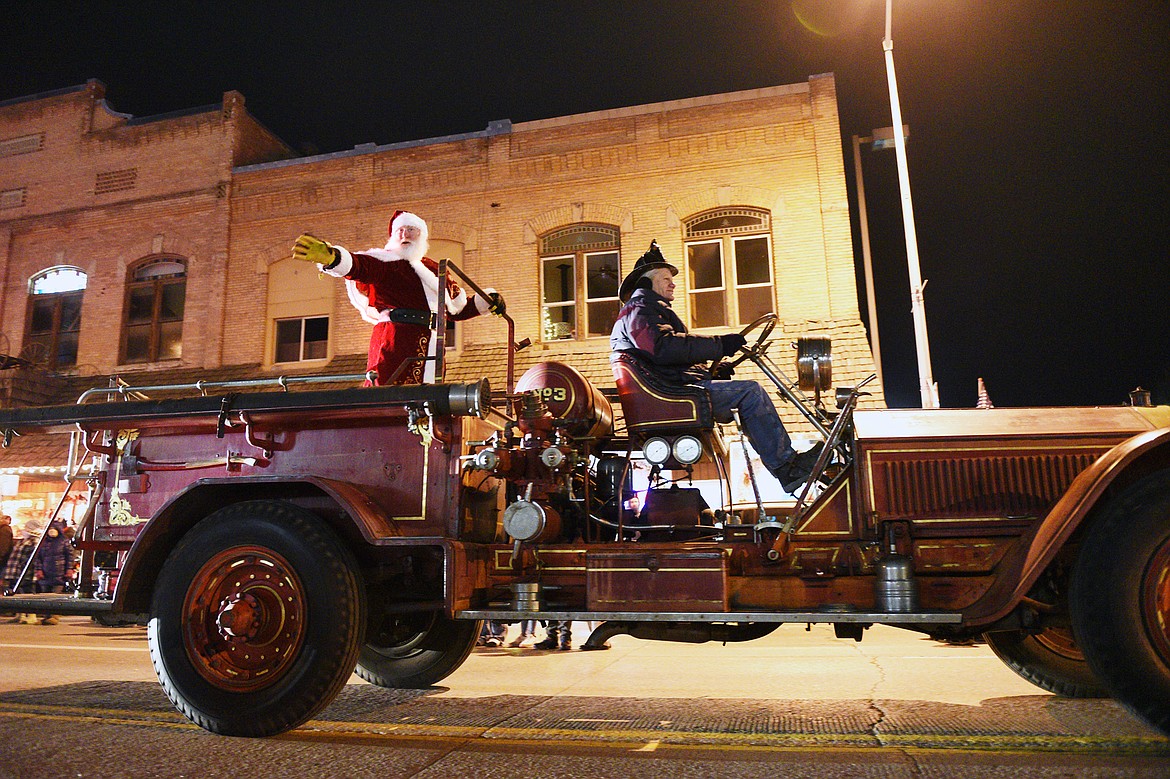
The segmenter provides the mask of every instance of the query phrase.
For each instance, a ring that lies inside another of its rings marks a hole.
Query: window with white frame
[[[81,318],[82,301],[88,278],[81,269],[71,266],[55,266],[34,275],[29,282],[29,311],[23,353],[28,359],[51,368],[76,365]]]
[[[315,316],[276,320],[275,345],[275,362],[281,363],[325,359],[328,355],[329,320],[328,316]]]
[[[593,224],[578,224],[559,229],[543,236],[540,241],[542,308],[542,338],[546,341],[608,337],[620,307],[618,292],[620,281],[620,233],[617,227]]]
[[[266,360],[271,364],[330,360],[330,337],[337,338],[337,333],[332,332],[333,299],[337,292],[336,281],[318,272],[315,266],[289,258],[271,264],[268,268],[266,314],[270,329],[267,335]],[[355,323],[358,318],[357,313],[346,305],[349,316],[343,316],[341,321]]]
[[[720,208],[697,215],[684,223],[686,250],[686,280],[690,328],[742,326],[775,309],[770,215],[764,210],[748,208]]]

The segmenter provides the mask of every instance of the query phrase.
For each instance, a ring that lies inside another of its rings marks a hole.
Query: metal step
[[[462,619],[485,619],[507,621],[518,621],[530,619],[588,621],[737,623],[796,623],[800,624],[833,623],[910,625],[933,624],[962,624],[962,615],[958,612],[919,612],[897,613],[835,610],[776,612],[623,612],[544,609],[540,610],[518,610],[510,608],[489,608],[457,611],[455,617]],[[0,613],[35,612],[51,612],[64,615],[93,615],[113,612],[113,601],[56,594],[0,596]]]

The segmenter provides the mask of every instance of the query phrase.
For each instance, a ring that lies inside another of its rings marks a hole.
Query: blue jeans
[[[759,383],[749,380],[708,380],[697,383],[708,390],[712,401],[714,418],[723,424],[732,421],[732,409],[738,408],[744,432],[763,463],[773,475],[784,473],[795,454],[790,437],[783,425],[768,394]]]

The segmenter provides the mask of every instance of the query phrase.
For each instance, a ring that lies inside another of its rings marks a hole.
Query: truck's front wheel
[[[1152,725],[1170,736],[1170,471],[1160,471],[1140,480],[1111,502],[1085,536],[1073,574],[1069,597],[1074,634],[1090,666],[1116,699]]]
[[[199,522],[170,554],[157,581],[147,633],[152,661],[164,690],[182,714],[210,732],[240,736],[271,736],[307,721],[334,698],[350,675],[364,637],[364,596],[353,556],[333,532],[312,513],[279,501],[256,501],[230,505]]]
[[[481,621],[453,620],[436,611],[398,615],[386,615],[368,631],[366,644],[361,650],[356,670],[358,676],[373,684],[388,688],[419,689],[429,687],[453,672],[465,661],[473,649],[482,625]]]

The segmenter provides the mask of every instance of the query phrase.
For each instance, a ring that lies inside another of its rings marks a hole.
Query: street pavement
[[[760,776],[1037,776],[1170,776],[1170,742],[1110,701],[1058,699],[1014,675],[984,646],[951,646],[891,628],[874,627],[861,642],[835,639],[830,627],[785,625],[766,638],[740,644],[679,644],[614,637],[608,652],[542,651],[525,648],[478,648],[460,670],[429,691],[386,691],[353,678],[334,703],[303,727],[272,740],[228,739],[207,734],[183,720],[162,693],[151,670],[143,628],[104,628],[71,616],[55,626],[0,624],[0,777],[359,776],[397,777]],[[575,646],[588,636],[583,622],[574,624]]]

